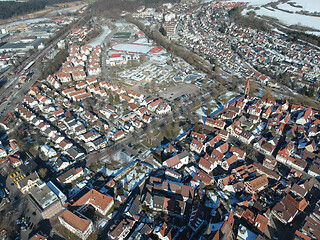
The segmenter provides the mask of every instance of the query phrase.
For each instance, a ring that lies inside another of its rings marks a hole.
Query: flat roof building
[[[30,42],[23,42],[11,43],[7,43],[0,47],[0,53],[6,52],[10,52],[15,51],[13,52],[21,51],[25,51],[31,50],[36,48],[41,44],[42,40],[42,39],[38,38],[40,39],[35,39],[34,41]]]
[[[52,217],[64,209],[62,205],[61,201],[57,195],[55,194],[53,190],[46,185],[46,183],[41,180],[37,181],[36,185],[31,188],[29,192],[28,198],[33,205],[39,213],[44,219],[47,219]],[[49,185],[53,187],[53,184],[52,183]]]

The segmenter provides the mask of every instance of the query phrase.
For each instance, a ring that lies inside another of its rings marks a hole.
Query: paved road
[[[23,216],[26,218],[30,218],[30,222],[33,223],[33,228],[35,228],[42,219],[40,215],[37,212],[34,216],[33,212],[36,212],[36,210],[32,205],[27,198],[27,196],[22,194],[18,189],[12,178],[7,178],[6,185],[7,190],[8,188],[10,203],[7,203],[13,206],[13,210],[10,209],[10,207],[5,207],[3,211],[5,211],[6,216],[13,222],[15,222],[19,217]],[[16,229],[21,233],[20,238],[21,239],[28,239],[30,234],[33,229],[27,228],[27,230],[26,231],[22,231],[21,232],[19,228]]]
[[[24,96],[28,91],[33,84],[37,81],[40,75],[36,70],[35,73],[32,77],[31,80],[23,84],[21,88],[16,90],[12,87],[13,88],[7,88],[7,89],[2,96],[7,97],[7,101],[3,102],[0,106],[0,111],[2,116],[3,116],[8,113],[14,111],[15,107],[20,103],[21,103]]]

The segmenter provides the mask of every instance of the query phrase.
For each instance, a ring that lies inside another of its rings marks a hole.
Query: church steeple
[[[250,87],[249,78],[248,80],[245,87],[244,95],[247,96],[249,95]]]

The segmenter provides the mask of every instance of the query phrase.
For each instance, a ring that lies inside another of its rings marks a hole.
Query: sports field
[[[115,39],[129,39],[131,35],[131,33],[129,32],[116,32],[113,36],[112,38]]]

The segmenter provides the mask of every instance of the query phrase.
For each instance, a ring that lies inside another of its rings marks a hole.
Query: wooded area
[[[251,27],[251,28],[260,30],[264,31],[268,31],[271,29],[270,28],[263,20],[256,18],[255,14],[253,11],[248,13],[247,15],[243,16],[241,13],[243,9],[243,7],[238,7],[231,9],[229,12],[229,16],[230,20],[234,22],[239,25],[246,27]]]
[[[105,14],[106,12],[108,15],[108,17],[112,17],[115,18],[119,17],[122,11],[132,12],[136,10],[141,6],[144,5],[147,7],[156,7],[160,4],[172,2],[179,2],[182,0],[137,0],[133,1],[127,0],[96,0],[98,1],[94,2],[91,8],[95,13]]]
[[[286,31],[286,32],[293,42],[296,42],[298,40],[302,40],[310,43],[320,47],[320,37],[312,34],[308,34],[303,32],[293,31]]]
[[[66,2],[72,2],[76,0],[31,0],[27,2],[2,1],[0,3],[0,18],[2,19],[6,19],[11,17],[30,13],[38,11],[43,9],[47,6]]]

